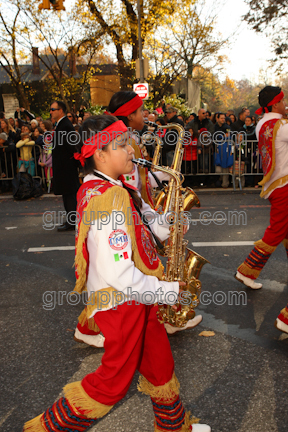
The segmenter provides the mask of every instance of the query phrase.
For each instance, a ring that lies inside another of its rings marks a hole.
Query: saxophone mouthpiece
[[[146,167],[147,167],[147,168],[152,166],[152,163],[144,159],[138,158],[140,159],[132,159],[132,162],[137,165],[139,166]]]
[[[157,123],[147,120],[144,120],[144,123],[149,126],[156,127],[157,128],[158,127]]]

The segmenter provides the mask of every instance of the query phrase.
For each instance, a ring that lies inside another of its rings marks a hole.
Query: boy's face
[[[1,139],[0,140],[0,146],[2,147],[4,144],[5,140]]]
[[[131,127],[133,129],[140,131],[143,129],[144,125],[143,109],[143,105],[142,105],[133,113],[128,115],[129,127]]]

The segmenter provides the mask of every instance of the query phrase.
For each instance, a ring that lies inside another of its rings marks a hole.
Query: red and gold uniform
[[[262,159],[263,171],[264,175],[263,179],[259,184],[262,186],[261,197],[269,200],[271,204],[270,219],[270,224],[267,228],[262,239],[255,242],[255,246],[246,259],[238,268],[238,272],[245,277],[254,280],[258,277],[265,264],[278,245],[283,242],[288,254],[288,121],[282,118],[282,115],[274,112],[266,112],[257,125],[256,132],[260,152]],[[278,102],[285,97],[282,91],[269,105]]]
[[[25,424],[24,432],[84,431],[110,411],[112,407],[124,397],[128,390],[137,369],[141,374],[138,390],[151,397],[155,416],[154,431],[208,432],[212,429],[205,425],[198,425],[185,410],[179,396],[179,383],[174,372],[174,362],[164,325],[159,323],[156,315],[158,307],[154,305],[154,296],[161,291],[161,300],[167,304],[174,303],[179,291],[179,283],[162,281],[163,267],[158,258],[150,236],[150,232],[142,221],[131,197],[121,181],[107,177],[96,177],[102,174],[96,171],[86,177],[77,195],[79,219],[76,229],[76,256],[75,260],[76,280],[75,291],[79,293],[88,290],[87,318],[94,321],[105,337],[105,351],[101,361],[101,366],[94,372],[84,377],[82,381],[72,383],[64,387],[64,395],[41,415]],[[160,219],[160,215],[151,218],[150,228],[163,240],[169,236],[169,225]],[[169,300],[172,293],[174,300]]]

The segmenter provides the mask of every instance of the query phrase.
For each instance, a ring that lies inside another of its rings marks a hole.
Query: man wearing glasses
[[[66,213],[66,222],[62,226],[58,227],[58,231],[62,232],[64,231],[75,230],[76,210],[77,202],[76,195],[80,185],[78,175],[77,162],[74,158],[75,146],[77,143],[75,130],[71,122],[66,115],[67,109],[65,103],[61,101],[54,101],[51,105],[50,110],[51,120],[54,124],[56,123],[53,139],[52,164],[53,168],[53,189],[55,195],[62,195],[64,206]]]

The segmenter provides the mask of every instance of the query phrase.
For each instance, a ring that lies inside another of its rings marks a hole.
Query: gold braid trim
[[[178,431],[181,432],[191,432],[191,429],[190,427],[191,425],[199,423],[199,419],[193,416],[194,417],[190,418],[190,412],[186,412],[185,417],[185,421],[180,430]],[[154,432],[163,432],[163,429],[161,429],[157,428],[156,423],[154,425]],[[193,429],[192,431],[193,432]]]
[[[282,242],[285,248],[288,249],[288,239],[284,239],[283,242]]]
[[[82,386],[80,381],[74,382],[65,386],[63,390],[66,398],[75,410],[76,412],[81,409],[81,413],[85,415],[88,419],[96,419],[104,417],[108,412],[112,409],[113,405],[111,406],[104,405],[91,398],[85,391]]]
[[[89,330],[97,332],[100,332],[100,330],[95,321],[94,318],[88,318],[86,317],[90,315],[87,312],[87,308],[85,308],[82,312],[78,318],[78,321],[82,327],[83,326],[86,324],[88,325]]]
[[[278,247],[276,246],[271,246],[266,243],[262,240],[259,240],[254,243],[254,244],[257,248],[258,249],[268,254],[272,254],[275,250]]]
[[[84,243],[93,220],[97,220],[98,211],[99,212],[103,211],[103,209],[111,215],[113,211],[123,211],[123,208],[127,209],[131,206],[128,192],[120,186],[113,186],[105,191],[101,196],[95,196],[91,198],[85,210],[85,212],[91,215],[89,219],[90,224],[84,224],[82,219],[79,229],[79,233],[77,245],[77,251],[75,259],[75,263],[79,277],[77,279],[74,291],[80,293],[86,289],[86,272],[87,264],[82,252]],[[132,259],[139,270],[145,274],[154,276],[162,280],[164,266],[159,262],[157,269],[153,270],[148,269],[142,260],[138,251],[135,234],[134,219],[132,216],[132,224],[127,224],[128,235],[130,236],[132,244]]]
[[[47,432],[47,430],[43,425],[43,414],[45,413],[40,414],[40,415],[29,421],[24,424],[23,432]]]
[[[170,402],[171,400],[175,399],[175,396],[179,395],[180,384],[174,372],[171,380],[165,384],[161,386],[155,386],[148,381],[145,377],[141,376],[139,378],[139,382],[137,386],[137,390],[149,396],[157,401],[158,400]]]

